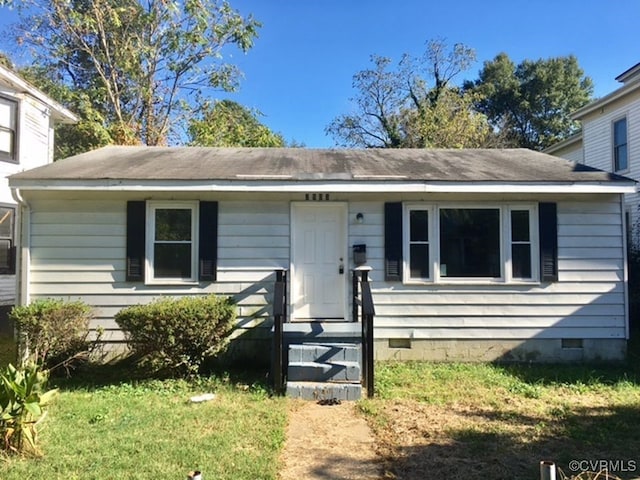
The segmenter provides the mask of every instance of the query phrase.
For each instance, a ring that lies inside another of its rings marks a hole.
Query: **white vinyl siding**
[[[614,167],[613,153],[614,149],[612,128],[615,121],[625,117],[627,121],[627,156],[628,168],[624,171],[624,175],[640,181],[640,88],[635,91],[614,102],[606,105],[582,119],[583,135],[584,161],[586,165],[608,171],[612,171]],[[640,203],[640,197],[638,193],[625,194],[625,202],[631,213],[632,226],[638,224],[639,220],[638,214]],[[634,230],[634,240],[637,245],[640,241],[638,232]]]
[[[218,274],[216,282],[204,282],[200,284],[172,286],[125,282],[126,231],[126,201],[116,200],[89,201],[85,200],[32,201],[32,221],[30,291],[31,299],[51,297],[82,299],[96,308],[96,315],[92,322],[92,328],[105,328],[104,340],[120,341],[124,338],[112,317],[125,306],[148,302],[161,295],[195,295],[213,293],[232,296],[239,306],[238,335],[253,327],[263,327],[252,333],[254,337],[267,338],[270,334],[269,316],[275,269],[289,268],[289,202],[219,202]]]
[[[626,335],[624,254],[619,196],[615,195],[583,195],[566,202],[559,198],[548,198],[544,201],[557,201],[558,215],[559,282],[543,284],[445,284],[406,285],[384,281],[384,200],[359,199],[349,202],[348,245],[366,244],[376,310],[375,338],[479,339],[586,338],[624,339]],[[96,316],[91,325],[105,328],[105,339],[119,340],[123,338],[112,317],[124,306],[148,302],[161,295],[192,295],[215,293],[234,296],[239,308],[238,336],[252,330],[251,338],[270,338],[274,270],[289,267],[290,243],[290,200],[219,200],[218,266],[217,281],[184,286],[157,286],[125,281],[126,201],[113,194],[102,200],[89,200],[85,198],[31,199],[31,263],[29,288],[31,299],[50,297],[69,299],[81,298],[96,308]],[[363,224],[356,221],[356,213],[364,213]],[[350,257],[347,272],[354,266]]]
[[[410,285],[384,281],[384,243],[380,241],[384,226],[383,204],[371,205],[358,204],[350,207],[352,212],[365,211],[366,225],[352,225],[350,244],[366,243],[369,262],[372,268],[373,292],[376,311],[375,326],[375,338],[487,339],[544,338],[625,338],[626,331],[624,255],[620,206],[617,195],[598,198],[583,197],[585,201],[558,202],[558,229],[559,281],[543,285],[493,284],[489,285],[439,284]]]

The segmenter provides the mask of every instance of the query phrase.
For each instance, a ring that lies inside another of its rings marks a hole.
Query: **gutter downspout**
[[[625,195],[620,193],[619,199],[622,221],[623,256],[623,265],[624,269],[623,273],[624,305],[625,327],[625,338],[628,342],[630,338],[630,313],[629,311],[630,307],[629,302],[628,253],[628,240],[633,242],[633,239],[627,239],[627,235],[628,227],[626,221],[626,210]]]
[[[16,295],[17,305],[27,305],[30,300],[29,282],[30,264],[31,232],[31,208],[27,201],[23,198],[19,188],[12,188],[11,192],[14,199],[19,206],[19,218],[16,229],[16,237],[19,243],[19,248],[16,248]]]

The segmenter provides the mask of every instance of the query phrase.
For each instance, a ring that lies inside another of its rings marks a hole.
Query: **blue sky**
[[[617,88],[616,76],[640,61],[638,26],[640,19],[640,0],[458,0],[452,1],[400,0],[233,0],[231,4],[242,12],[250,12],[264,24],[254,48],[245,56],[234,58],[244,71],[245,77],[240,92],[231,98],[264,113],[262,121],[287,139],[305,143],[309,147],[332,147],[335,141],[324,134],[324,129],[337,115],[350,111],[349,99],[355,93],[351,87],[353,73],[370,66],[370,54],[386,55],[398,60],[404,52],[417,55],[423,52],[427,40],[441,36],[451,43],[464,43],[476,50],[478,61],[460,79],[475,79],[483,63],[503,51],[516,61],[574,54],[585,72],[594,80],[596,96],[602,96]]]
[[[253,49],[246,54],[234,53],[231,61],[240,66],[245,76],[239,92],[229,97],[263,113],[261,121],[288,139],[303,143],[308,147],[332,147],[335,141],[323,133],[325,128],[338,114],[350,112],[350,99],[355,93],[351,86],[353,73],[370,66],[369,57],[373,54],[388,56],[397,61],[403,53],[422,54],[427,40],[440,37],[451,43],[463,43],[476,50],[478,61],[458,79],[476,79],[483,62],[504,51],[515,61],[574,54],[583,70],[594,80],[596,96],[602,96],[617,88],[616,76],[640,61],[638,26],[640,19],[640,0],[460,0],[454,1],[400,0],[230,0],[231,5],[244,14],[252,13],[263,24]]]

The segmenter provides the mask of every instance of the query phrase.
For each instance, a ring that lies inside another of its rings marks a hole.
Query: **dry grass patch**
[[[383,363],[377,365],[378,397],[360,403],[376,434],[379,452],[386,462],[386,477],[407,480],[430,478],[465,479],[510,479],[539,478],[539,461],[552,460],[568,474],[576,475],[569,468],[570,460],[617,460],[639,464],[640,438],[636,432],[640,421],[640,385],[621,370],[590,370],[578,367],[550,367],[437,364],[416,363],[412,364]],[[623,479],[637,478],[640,471],[614,471]]]

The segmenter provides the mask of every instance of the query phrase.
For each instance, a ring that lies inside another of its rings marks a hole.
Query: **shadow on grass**
[[[267,379],[267,372],[263,369],[249,367],[245,365],[230,366],[213,366],[203,373],[186,378],[182,377],[175,377],[168,374],[155,374],[138,368],[134,358],[125,358],[117,361],[102,364],[94,363],[88,363],[80,365],[68,373],[61,371],[51,377],[50,382],[51,386],[67,390],[94,390],[109,386],[128,384],[137,384],[183,378],[187,382],[195,385],[210,384],[222,384],[235,385],[241,388],[251,387],[271,391]]]
[[[572,408],[570,412],[561,412],[554,419],[544,421],[534,416],[510,414],[507,422],[493,411],[466,412],[462,415],[472,422],[460,421],[460,426],[448,428],[446,438],[432,438],[427,445],[403,445],[400,437],[392,459],[385,467],[396,479],[415,480],[429,478],[439,478],[472,480],[529,479],[539,478],[539,462],[543,460],[552,461],[570,478],[584,470],[600,470],[602,460],[609,461],[609,472],[625,480],[635,478],[640,474],[640,459],[636,456],[640,448],[640,438],[637,434],[637,427],[640,423],[640,408],[622,407],[607,408]],[[524,435],[522,431],[510,429],[508,425],[528,425],[528,433]],[[579,461],[580,471],[572,461]]]
[[[499,363],[494,364],[505,373],[511,375],[528,384],[535,385],[556,385],[560,384],[573,385],[587,385],[598,384],[613,385],[624,383],[635,385],[640,385],[640,331],[634,331],[628,343],[626,361],[619,363],[598,363],[590,362],[578,364],[543,364]]]

